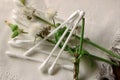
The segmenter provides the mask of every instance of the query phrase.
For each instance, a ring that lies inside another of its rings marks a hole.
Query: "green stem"
[[[74,69],[74,80],[78,80],[79,78],[78,79],[79,75],[79,67],[80,59],[83,54],[82,53],[83,44],[84,34],[84,29],[85,19],[83,17],[82,21],[81,34],[80,33],[81,37],[80,39],[79,37],[80,41],[80,45],[79,50],[76,54],[75,56]]]
[[[101,46],[93,42],[88,39],[84,39],[84,42],[93,46],[105,52],[113,57],[120,59],[120,56],[109,50],[108,50]],[[76,35],[73,34],[73,36],[74,36],[78,39],[80,39],[80,37]]]
[[[56,25],[54,17],[52,18],[54,27],[56,27]]]
[[[100,57],[87,53],[86,56],[88,56],[94,59],[108,63],[111,65],[113,65],[117,66],[119,65],[113,62],[108,60],[101,57]]]
[[[53,27],[57,27],[55,26],[51,23],[44,19],[34,14],[33,13],[34,17],[35,17],[41,21]]]
[[[47,41],[53,43],[51,44],[56,44],[53,40],[47,39]]]
[[[79,80],[79,61],[78,57],[75,57],[74,66],[74,77],[73,75],[74,79],[75,80]]]
[[[84,40],[84,41],[89,44],[105,52],[112,56],[117,58],[120,59],[120,56],[111,51],[104,48],[105,47],[100,46],[95,43],[94,43],[91,41],[87,39]]]
[[[79,50],[80,56],[78,58],[82,56],[83,55],[82,52],[83,45],[84,33],[84,28],[85,22],[85,18],[83,18],[82,21],[81,33],[80,44]]]
[[[108,63],[112,65],[119,66],[117,64],[113,62],[103,58],[96,56],[91,54],[86,51],[84,51],[86,57],[87,56],[88,56],[94,59]],[[55,44],[55,42],[53,40],[47,39],[47,41],[53,43],[51,44]],[[76,62],[76,61],[81,59],[78,58],[74,61]],[[79,66],[78,63],[77,66]]]

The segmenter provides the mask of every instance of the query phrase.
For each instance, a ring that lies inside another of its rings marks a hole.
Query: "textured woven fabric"
[[[117,39],[117,43],[113,43],[113,47],[119,49],[119,37],[116,38],[112,36],[114,36],[120,25],[119,20],[120,22],[120,13],[119,9],[120,5],[120,1],[118,0],[117,1],[111,0],[105,0],[107,1],[102,0],[98,1],[94,0],[88,1],[90,0],[75,0],[77,1],[71,0],[68,2],[69,1],[61,0],[56,1],[54,0],[46,0],[47,6],[48,7],[56,8],[58,11],[58,16],[65,19],[67,17],[74,11],[77,9],[79,9],[85,11],[86,11],[86,22],[85,35],[95,42],[103,46],[108,49],[111,49],[113,38],[115,38],[115,42]],[[72,80],[73,74],[73,72],[64,70],[59,70],[57,74],[56,72],[56,75],[50,75],[41,73],[38,69],[38,67],[40,64],[39,62],[35,62],[27,60],[12,58],[13,57],[8,57],[5,53],[6,50],[9,50],[7,41],[8,41],[10,37],[10,33],[11,33],[8,27],[5,26],[4,21],[6,19],[12,22],[11,14],[12,10],[16,8],[13,1],[9,0],[1,0],[0,3],[0,10],[2,10],[0,17],[0,62],[0,80]],[[107,64],[102,62],[97,62],[97,65],[95,66],[99,66],[96,69],[92,70],[94,68],[92,68],[88,65],[89,61],[85,59],[83,59],[80,64],[80,75],[82,78],[82,80],[98,80],[103,78],[107,78],[110,80],[114,80],[114,76],[110,65]],[[43,0],[28,0],[29,3],[34,5],[34,7],[40,10],[43,9],[43,11],[46,7]],[[88,49],[91,53],[107,58],[109,58],[107,56],[103,54],[103,52],[96,49],[88,45],[84,48]],[[14,48],[12,49],[16,51],[16,53],[21,53],[22,51]],[[41,58],[43,58],[43,61],[46,57],[47,56]],[[35,56],[35,57],[40,58],[40,57]]]

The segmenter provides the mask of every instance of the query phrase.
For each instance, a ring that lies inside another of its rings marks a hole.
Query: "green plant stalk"
[[[79,54],[78,56],[75,56],[74,65],[74,75],[73,76],[74,80],[79,80],[78,75],[79,77],[79,64],[80,60],[78,58]],[[78,54],[77,52],[76,54]]]
[[[115,66],[118,66],[118,64],[108,60],[97,56],[93,55],[89,53],[86,54],[85,52],[85,56],[88,56],[96,60],[105,62]]]
[[[55,25],[42,18],[34,14],[32,15],[37,18],[39,20],[53,27],[57,27]]]
[[[54,27],[56,27],[56,25],[54,17],[52,19]]]
[[[113,62],[108,60],[101,57],[96,56],[89,53],[88,51],[84,50],[83,49],[83,53],[84,55],[82,56],[89,56],[94,59],[108,63],[111,65],[113,65],[117,66],[119,65]],[[47,41],[53,44],[56,44],[56,42],[52,40],[48,39],[47,40]],[[79,57],[78,59],[79,61],[81,57]],[[70,47],[67,48],[72,49]]]
[[[106,49],[103,47],[96,44],[91,41],[86,39],[86,40],[83,41],[99,49],[103,51],[116,58],[120,59],[120,56],[111,51]]]
[[[83,54],[82,52],[83,46],[84,32],[85,18],[83,18],[82,21],[81,34],[80,32],[81,38],[79,38],[80,40],[80,44],[79,49],[74,57],[75,57],[74,66],[74,80],[78,80],[79,78],[78,79],[79,73],[79,66],[80,60]]]
[[[109,50],[108,50],[101,46],[93,42],[88,39],[84,39],[84,42],[93,46],[94,47],[95,47],[105,52],[107,53],[105,54],[108,54],[112,56],[113,57],[120,59],[120,56]],[[73,34],[73,37],[74,35],[77,39],[81,38],[78,36]]]
[[[84,54],[82,52],[83,46],[84,34],[84,30],[85,22],[85,18],[83,18],[82,21],[81,33],[80,44],[79,50],[80,56],[77,58],[79,58]]]

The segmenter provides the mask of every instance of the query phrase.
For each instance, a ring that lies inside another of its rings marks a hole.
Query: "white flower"
[[[38,32],[41,32],[43,28],[41,24],[39,23],[33,23],[30,27],[28,32],[30,36],[34,37],[38,34],[40,33]]]
[[[45,13],[46,18],[51,19],[55,16],[57,15],[57,11],[53,9],[49,8],[46,10],[46,15]]]

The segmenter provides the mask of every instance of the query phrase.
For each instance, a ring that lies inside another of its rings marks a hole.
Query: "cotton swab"
[[[50,54],[47,58],[40,66],[39,68],[41,71],[44,72],[45,69],[45,66],[48,62],[53,53],[60,43],[61,41],[63,39],[69,28],[70,28],[70,26],[68,27],[67,28],[61,37],[60,40],[57,43],[51,52]],[[65,22],[62,23],[67,23],[68,21],[72,20],[72,18],[75,18],[76,15],[77,15],[77,12],[74,12]],[[62,27],[61,25],[60,25]],[[74,19],[73,19],[74,20]]]
[[[65,42],[62,48],[58,54],[57,58],[55,60],[52,65],[49,69],[48,72],[49,74],[53,74],[55,65],[57,62],[57,61],[62,53],[69,40],[72,35],[73,32],[77,26],[79,22],[83,17],[84,16],[84,12],[81,12],[79,17],[76,23],[75,24],[74,26],[73,24],[73,28]],[[79,12],[78,11],[78,13],[79,13]]]
[[[79,21],[80,23],[80,21],[83,17],[85,13],[82,11],[81,12],[78,10],[76,11],[66,20],[58,27],[55,29],[49,34],[48,35],[48,36],[43,39],[34,46],[28,50],[22,55],[24,56],[15,54],[14,55],[9,52],[5,52],[10,56],[12,56],[21,58],[35,61],[41,62],[41,61],[38,60],[27,56],[27,55],[31,54],[32,50],[33,50],[39,46],[39,45],[43,43],[43,41],[44,41],[54,34],[56,31],[63,27],[67,24],[68,24],[68,23],[72,25],[68,26],[63,34],[60,39],[52,50],[50,54],[49,53],[45,51],[40,50],[42,51],[40,52],[43,52],[48,55],[49,54],[49,55],[45,61],[44,62],[42,61],[42,63],[39,68],[40,69],[42,70],[40,71],[44,71],[44,68],[45,66],[48,62],[51,56],[55,56],[55,57],[57,56],[53,54],[53,53],[59,45],[62,40],[70,28],[73,27],[64,44],[62,48],[58,54],[57,57],[51,66],[48,71],[49,74],[52,74],[54,71],[53,70],[55,66],[56,65],[59,58],[68,42],[70,38],[73,33],[73,32],[75,29],[78,23]],[[68,65],[62,65],[61,67],[68,69],[72,69],[74,68]],[[28,42],[29,44],[29,41],[16,41],[16,44],[27,43]],[[73,22],[75,21],[76,21],[74,25]],[[30,43],[32,42],[31,40]]]
[[[13,40],[8,41],[8,45],[9,44],[15,47],[20,47],[24,48],[23,46],[22,44],[27,45],[29,43],[33,43],[35,41],[33,40],[17,40],[11,39]],[[45,51],[41,49],[40,48],[38,52],[40,52],[42,54],[49,55],[49,52]],[[61,58],[67,60],[72,61],[72,58],[68,58],[63,56],[61,56]],[[42,43],[42,45],[50,46],[54,46],[52,45],[50,45],[48,44]],[[54,57],[57,57],[57,55],[55,54],[51,55]],[[25,47],[27,49],[29,48]]]
[[[63,34],[60,39],[55,46],[48,57],[47,58],[40,66],[39,69],[42,71],[44,71],[45,67],[44,69],[45,66],[48,62],[53,53],[60,43],[62,39],[63,39],[66,34],[68,30],[71,26],[67,27],[67,28]],[[76,11],[76,12],[72,14],[72,17],[71,15],[69,19],[68,17],[69,20],[68,21],[72,20],[72,23],[75,19],[75,15],[78,16],[78,11]],[[73,21],[72,19],[73,17]],[[73,14],[74,14],[74,15],[73,16]],[[77,18],[77,17],[76,16],[76,18]]]
[[[27,57],[29,56],[24,56],[19,54],[15,54],[9,51],[6,51],[6,54],[11,57],[19,58],[32,61],[38,62],[42,63],[43,61],[35,58]],[[60,66],[60,68],[71,71],[73,71],[73,66],[69,65],[56,64],[59,66]]]
[[[60,39],[55,46],[50,53],[50,54],[44,62],[40,65],[39,69],[42,71],[44,71],[44,68],[45,66],[48,62],[50,58],[53,54],[53,53],[59,45],[62,39],[63,39],[67,32],[70,27],[68,27],[63,34]]]

